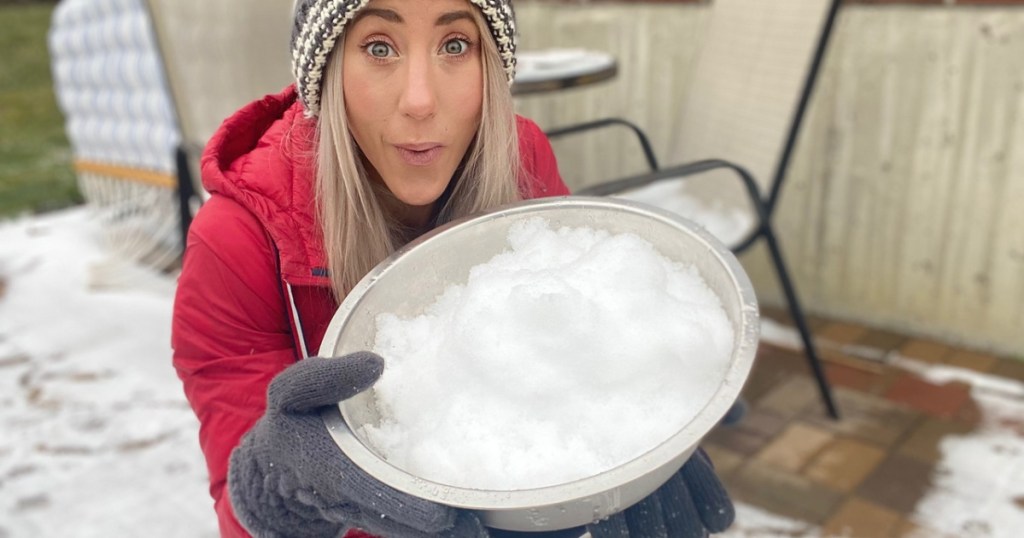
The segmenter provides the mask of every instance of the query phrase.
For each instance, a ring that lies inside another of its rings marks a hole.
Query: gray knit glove
[[[268,389],[267,410],[231,454],[228,478],[230,500],[238,521],[256,537],[336,537],[352,527],[390,538],[424,538],[429,537],[465,538],[488,537],[487,531],[474,514],[438,504],[397,491],[372,478],[351,462],[331,439],[319,413],[322,408],[346,399],[370,387],[383,372],[383,360],[375,354],[363,352],[330,359],[308,358],[288,367],[273,379]]]
[[[735,516],[734,507],[723,486],[715,474],[710,460],[704,451],[699,447],[684,466],[654,493],[625,510],[597,523],[565,530],[530,533],[496,530],[491,530],[492,538],[578,538],[588,531],[592,538],[703,538],[712,533],[722,532],[732,524]]]
[[[735,519],[734,507],[724,487],[716,475],[710,457],[699,447],[679,471],[654,493],[638,503],[606,520],[587,527],[593,538],[699,538],[726,530]]]

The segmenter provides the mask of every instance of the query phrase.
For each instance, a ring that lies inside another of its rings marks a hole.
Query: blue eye
[[[370,44],[366,47],[370,55],[377,58],[385,58],[391,55],[391,47],[386,43],[378,41]]]
[[[470,46],[467,40],[455,38],[448,41],[444,44],[444,49],[445,53],[453,55],[460,55],[466,52]]]

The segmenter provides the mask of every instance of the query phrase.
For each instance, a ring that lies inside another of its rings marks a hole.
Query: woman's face
[[[481,35],[472,15],[475,8],[465,0],[372,0],[347,27],[344,40],[343,90],[351,133],[365,156],[372,179],[381,181],[414,214],[427,214],[444,191],[467,150],[480,123],[483,93]]]

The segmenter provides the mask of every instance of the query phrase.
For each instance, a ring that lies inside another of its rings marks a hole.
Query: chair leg
[[[781,252],[770,223],[764,222],[763,227],[763,234],[766,240],[776,271],[785,294],[791,315],[798,328],[812,372],[816,379],[823,402],[830,417],[836,420],[840,418],[838,408],[834,400],[831,388],[818,355],[805,318],[797,298],[796,293],[785,266]]]
[[[188,230],[191,224],[192,218],[191,202],[195,194],[188,159],[188,154],[182,145],[175,149],[175,160],[177,171],[177,177],[178,183],[177,187],[179,216],[179,232],[181,236],[181,248],[183,255],[187,240]]]

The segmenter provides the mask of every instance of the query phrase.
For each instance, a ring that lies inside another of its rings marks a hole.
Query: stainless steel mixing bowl
[[[759,337],[759,316],[754,291],[748,277],[732,253],[702,228],[678,216],[644,204],[609,198],[565,197],[522,202],[438,228],[383,261],[354,288],[338,309],[327,330],[319,354],[326,357],[374,348],[377,314],[386,312],[405,317],[418,315],[452,283],[465,284],[470,270],[508,248],[507,233],[512,223],[537,216],[547,219],[552,227],[587,227],[615,233],[631,232],[652,243],[661,254],[684,264],[693,264],[721,301],[735,333],[734,351],[723,378],[707,380],[718,388],[697,416],[667,440],[635,459],[598,475],[563,484],[531,489],[496,491],[456,487],[425,480],[387,462],[354,433],[360,425],[380,421],[371,390],[329,409],[323,416],[331,435],[347,456],[372,476],[401,491],[451,506],[477,511],[487,526],[508,530],[534,531],[570,528],[605,518],[648,496],[676,472],[737,398],[751,368]]]

